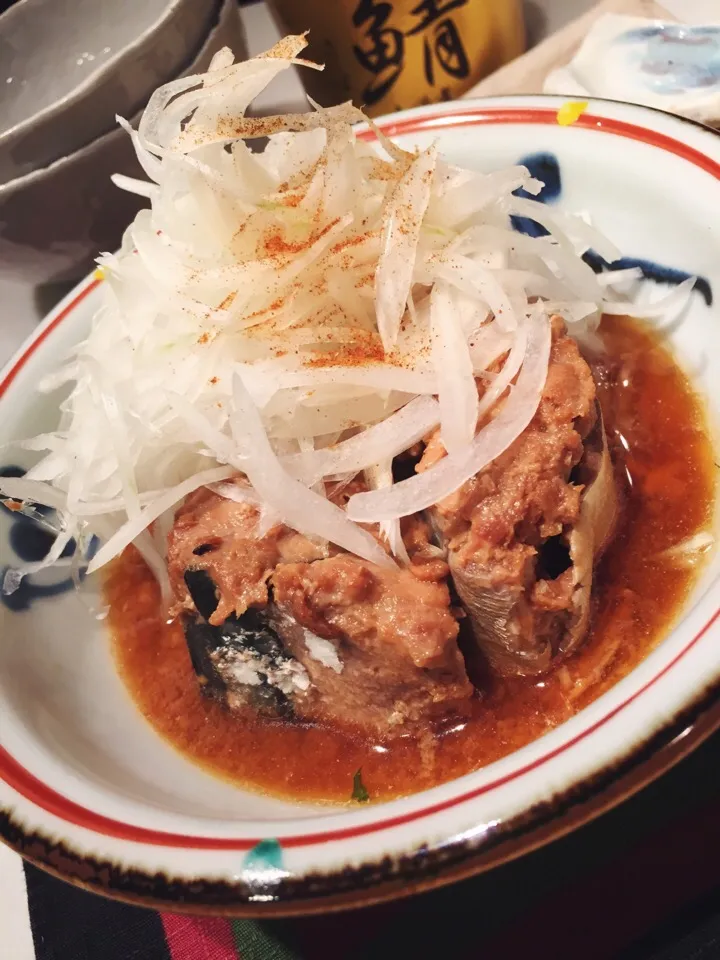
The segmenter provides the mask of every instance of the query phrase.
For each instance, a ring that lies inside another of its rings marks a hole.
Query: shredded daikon
[[[610,263],[620,252],[586,220],[525,198],[543,188],[522,165],[488,173],[461,169],[440,157],[435,142],[421,151],[401,148],[370,122],[362,136],[354,125],[367,119],[350,103],[272,117],[247,117],[248,106],[272,79],[292,66],[317,67],[299,59],[306,39],[295,35],[247,62],[235,64],[229,50],[219,52],[206,74],[173,81],[153,94],[136,132],[121,117],[150,183],[118,175],[115,184],[150,201],[127,229],[119,252],[101,256],[104,298],[87,339],[39,387],[46,391],[71,385],[55,429],[23,444],[39,457],[24,478],[0,478],[0,492],[31,514],[33,502],[55,509],[58,521],[42,518],[58,535],[45,561],[8,574],[5,589],[16,589],[22,576],[55,562],[73,538],[86,547],[95,535],[103,542],[87,568],[96,571],[134,542],[167,591],[166,538],[177,509],[191,492],[206,485],[219,496],[251,503],[258,509],[258,538],[279,522],[378,564],[393,565],[392,555],[408,563],[398,520],[445,497],[514,442],[535,414],[547,372],[551,311],[563,315],[575,336],[591,335],[602,311],[658,316],[684,309],[694,281],[687,281],[658,301],[632,305],[613,288],[637,277],[637,271],[615,270],[598,278],[580,256],[590,246]],[[392,462],[439,426],[448,455],[422,474],[394,484]],[[533,217],[551,232],[533,239],[513,230],[510,216]],[[369,489],[352,497],[346,510],[335,502],[343,486],[363,471]],[[247,141],[269,138],[263,152],[253,152]],[[478,402],[477,378],[486,386]]]
[[[402,535],[400,519],[392,519],[379,524],[380,534],[387,542],[393,555],[405,565],[410,565],[410,558],[404,543]],[[370,489],[377,489],[391,487],[393,482],[392,459],[388,459],[368,468],[364,471],[367,482]]]
[[[389,460],[408,449],[432,431],[441,418],[438,402],[425,396],[416,398],[387,419],[336,445],[309,453],[301,453],[285,458],[284,465],[289,472],[311,485],[321,478],[359,472],[380,461]]]
[[[423,510],[448,496],[507,449],[529,424],[539,403],[546,377],[550,350],[550,329],[546,318],[541,318],[530,327],[522,368],[512,392],[497,416],[491,420],[483,430],[479,431],[472,442],[462,453],[445,457],[430,470],[394,484],[391,488],[357,494],[349,500],[348,515],[357,522],[374,522],[391,520]]]
[[[704,558],[715,545],[715,538],[709,531],[703,530],[661,552],[658,557],[669,561],[680,566],[694,566],[701,562]]]

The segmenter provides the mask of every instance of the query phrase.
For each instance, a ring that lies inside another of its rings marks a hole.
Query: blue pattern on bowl
[[[522,188],[515,191],[514,195],[525,199],[534,200],[545,203],[552,203],[560,198],[562,191],[562,179],[559,161],[554,154],[547,152],[539,152],[525,157],[518,162],[526,167],[534,178],[543,183],[542,189],[535,197]],[[510,216],[511,224],[516,231],[531,237],[539,237],[547,235],[549,231],[545,227],[526,217]]]
[[[712,92],[720,89],[720,26],[690,26],[667,23],[632,29],[623,34],[616,40],[616,44],[626,46],[639,43],[639,48],[633,52],[632,63],[647,88],[659,94],[668,95],[691,91]]]
[[[8,536],[10,546],[13,552],[22,563],[36,562],[42,560],[52,545],[53,537],[51,533],[40,526],[33,519],[15,511],[10,510],[0,500],[0,511],[11,518]],[[40,582],[32,575],[25,576],[16,591],[8,595],[0,592],[0,600],[5,607],[16,612],[28,610],[35,601],[61,595],[73,589],[74,583],[72,577],[67,577],[55,582]],[[0,469],[0,475],[12,477],[22,477],[25,473],[24,469],[13,465]],[[74,539],[66,546],[61,558],[71,558],[76,548]],[[51,520],[55,512],[48,507],[37,505],[36,510]],[[3,579],[8,568],[4,567],[0,571],[0,581]]]
[[[589,250],[582,256],[586,263],[598,274],[606,270],[616,270],[632,268],[640,268],[644,278],[660,284],[676,286],[694,275],[675,267],[666,266],[644,258],[626,256],[610,263],[593,250]],[[515,191],[515,195],[545,203],[553,203],[560,199],[562,192],[562,175],[558,158],[550,153],[544,152],[529,155],[520,159],[519,163],[527,168],[533,177],[546,184],[535,198],[522,189]],[[529,218],[513,216],[511,220],[513,228],[518,232],[531,237],[541,237],[547,235],[549,231],[542,225]],[[699,293],[709,308],[713,304],[714,294],[709,280],[702,276],[697,276],[693,292]]]

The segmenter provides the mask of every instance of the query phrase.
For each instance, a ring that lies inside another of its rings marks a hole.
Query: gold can
[[[282,30],[295,34],[309,30],[309,46],[303,55],[325,65],[323,73],[302,68],[302,80],[309,94],[324,106],[350,99],[372,116],[457,97],[494,70],[523,52],[525,39],[521,0],[271,0],[270,5]]]

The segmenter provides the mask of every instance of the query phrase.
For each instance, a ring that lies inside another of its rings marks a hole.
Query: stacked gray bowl
[[[109,178],[113,172],[142,177],[127,134],[116,125],[116,113],[135,121],[155,88],[175,78],[204,71],[216,51],[228,45],[239,59],[247,55],[237,0],[56,0],[21,0],[0,17],[0,274],[34,284],[63,283],[81,278],[100,252],[118,247],[123,231],[144,201],[115,187]]]

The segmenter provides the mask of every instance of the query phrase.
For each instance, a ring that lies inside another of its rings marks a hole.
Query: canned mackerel
[[[309,29],[307,57],[325,64],[324,73],[306,70],[300,72],[308,93],[324,106],[351,99],[371,116],[458,97],[485,76],[522,52],[525,43],[521,0],[301,0],[272,0],[271,5],[283,31],[301,33]]]

